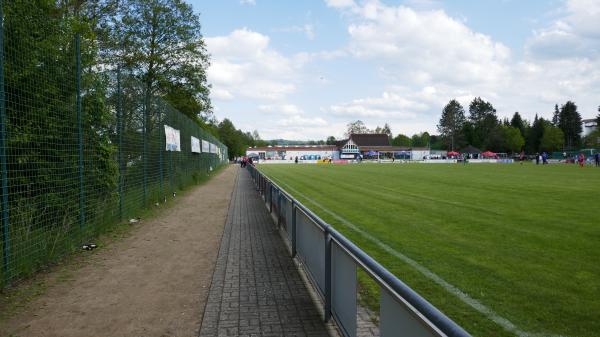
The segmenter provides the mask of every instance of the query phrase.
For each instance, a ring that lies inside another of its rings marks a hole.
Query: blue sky
[[[208,79],[213,84],[212,98],[217,119],[229,118],[240,128],[247,131],[258,130],[262,138],[323,139],[329,136],[342,137],[347,123],[359,119],[371,127],[390,123],[393,133],[411,134],[427,131],[433,134],[443,106],[454,97],[465,106],[477,95],[494,103],[500,117],[510,116],[517,110],[529,120],[537,114],[550,118],[555,103],[561,104],[568,100],[575,100],[584,119],[595,117],[600,102],[600,0],[512,0],[482,1],[460,0],[447,1],[425,0],[383,1],[322,0],[296,1],[237,0],[223,1],[189,0],[200,15],[207,47],[212,56]]]

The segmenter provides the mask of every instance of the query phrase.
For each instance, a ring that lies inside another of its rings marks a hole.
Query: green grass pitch
[[[343,233],[429,301],[475,336],[597,336],[600,332],[600,168],[561,164],[541,166],[526,164],[423,164],[381,165],[364,163],[359,165],[259,165],[260,169],[308,207]],[[414,261],[484,307],[477,310],[419,269],[382,248],[383,244]],[[376,303],[378,287],[360,275],[361,291],[367,302]],[[346,225],[339,216],[370,234],[369,238]]]

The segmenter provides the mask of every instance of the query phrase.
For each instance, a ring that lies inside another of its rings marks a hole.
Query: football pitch
[[[258,165],[260,169],[284,189],[345,235],[416,291],[475,336],[597,336],[600,332],[600,169],[592,167],[579,168],[574,165],[490,164],[363,164],[356,165]],[[360,290],[364,300],[373,306],[379,289],[362,275]]]

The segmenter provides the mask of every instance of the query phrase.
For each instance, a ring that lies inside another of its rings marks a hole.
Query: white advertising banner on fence
[[[204,140],[202,140],[202,152],[204,153],[208,153],[210,151],[209,146],[209,142]]]
[[[193,136],[191,136],[191,152],[195,153],[199,153],[201,152],[200,143],[199,139]]]
[[[210,153],[216,153],[216,148],[215,144],[211,143],[209,143],[210,145]]]
[[[165,124],[164,127],[165,131],[166,145],[166,151],[181,151],[180,136],[180,131],[169,126]]]

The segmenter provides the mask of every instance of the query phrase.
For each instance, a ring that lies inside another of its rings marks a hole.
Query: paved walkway
[[[259,195],[252,183],[249,173],[245,170],[240,170],[232,198],[200,332],[200,337],[219,336],[294,336],[329,337],[326,326],[318,312],[303,281]]]

